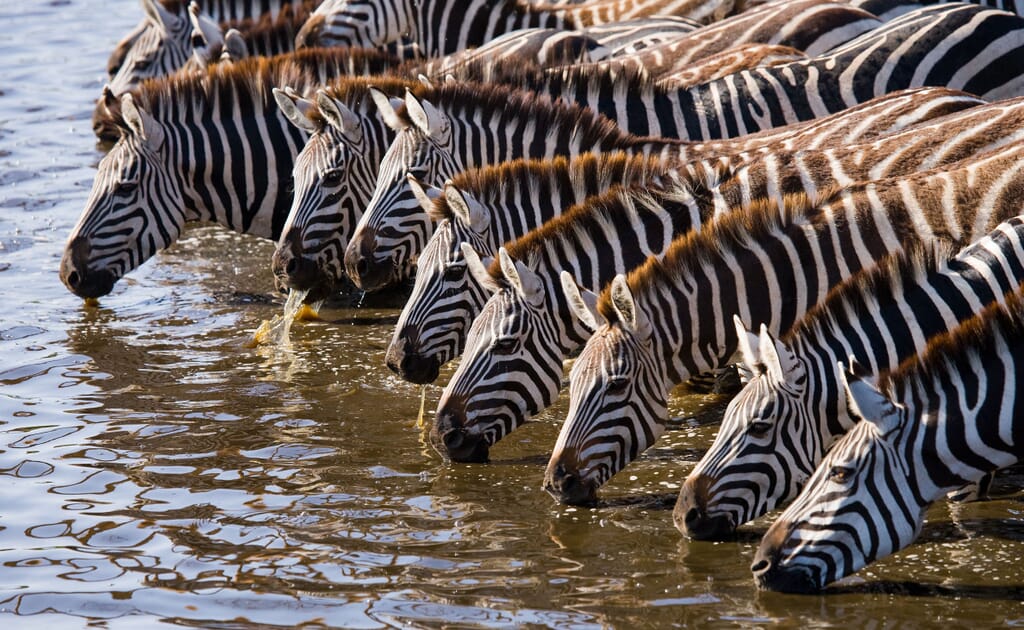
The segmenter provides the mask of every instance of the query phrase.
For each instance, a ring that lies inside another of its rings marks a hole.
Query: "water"
[[[382,362],[397,310],[321,310],[324,321],[295,324],[289,347],[245,345],[259,324],[281,312],[283,300],[271,294],[270,244],[201,225],[119,284],[93,308],[64,290],[57,277],[61,248],[87,197],[100,154],[89,129],[92,99],[100,92],[107,54],[142,14],[135,0],[39,2],[0,4],[0,323],[0,608],[19,627],[153,627],[341,626],[490,627],[781,626],[910,628],[968,620],[977,627],[1023,624],[1024,509],[1016,475],[999,482],[1004,499],[976,505],[934,508],[920,544],[861,573],[838,595],[804,597],[757,593],[748,568],[767,519],[748,526],[735,543],[688,542],[671,526],[671,504],[680,482],[712,439],[723,402],[713,397],[675,397],[673,412],[683,418],[653,450],[610,483],[597,510],[555,505],[540,489],[544,464],[567,406],[564,400],[494,448],[492,465],[447,465],[428,447],[415,423],[421,390],[391,376]],[[427,388],[428,416],[441,391]]]

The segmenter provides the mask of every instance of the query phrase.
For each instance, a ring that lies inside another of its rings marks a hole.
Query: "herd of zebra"
[[[776,0],[307,0],[293,7],[276,0],[217,0],[203,7],[174,0],[141,0],[147,17],[116,49],[92,123],[109,148],[61,261],[60,278],[73,293],[92,300],[110,292],[117,280],[175,241],[188,221],[207,221],[278,242],[271,265],[279,285],[317,301],[352,287],[376,291],[415,278],[384,360],[393,371],[414,384],[434,382],[443,363],[462,357],[439,401],[428,439],[450,461],[485,462],[492,446],[556,400],[569,359],[569,410],[544,475],[544,489],[563,503],[592,504],[600,487],[653,444],[665,430],[669,391],[684,381],[728,387],[730,368],[741,383],[714,442],[683,484],[673,517],[679,530],[696,539],[718,539],[788,501],[764,537],[751,568],[761,588],[810,593],[910,544],[921,529],[925,508],[941,497],[983,496],[989,475],[1024,455],[1024,388],[1024,294],[1024,3]]]

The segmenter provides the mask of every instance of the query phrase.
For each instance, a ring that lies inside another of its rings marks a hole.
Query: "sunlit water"
[[[447,465],[429,448],[415,425],[420,389],[394,378],[383,365],[383,354],[397,310],[322,310],[325,321],[295,324],[289,346],[246,347],[253,330],[283,308],[268,271],[272,245],[206,226],[189,230],[180,242],[125,279],[94,308],[64,290],[57,275],[61,247],[88,195],[99,154],[88,125],[109,51],[142,13],[133,0],[48,2],[0,3],[0,404],[0,606],[20,626],[148,627],[159,623],[209,627],[324,625],[370,627],[395,625],[504,627],[531,624],[554,627],[721,626],[908,627],[969,621],[974,627],[1023,624],[1024,508],[1012,477],[1001,482],[1002,501],[933,509],[921,543],[859,575],[848,592],[819,598],[757,593],[748,568],[766,519],[745,528],[737,543],[689,543],[672,528],[670,507],[680,482],[712,439],[723,401],[712,397],[676,398],[673,412],[682,418],[656,447],[609,485],[597,510],[560,507],[540,490],[544,463],[566,409],[565,400],[494,448],[491,465]],[[441,390],[427,388],[428,416]]]

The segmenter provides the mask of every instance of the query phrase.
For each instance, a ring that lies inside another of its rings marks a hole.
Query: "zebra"
[[[385,364],[402,378],[418,383],[435,381],[440,366],[462,353],[465,332],[486,300],[485,291],[466,272],[461,243],[469,243],[481,255],[495,255],[500,244],[522,235],[586,196],[604,193],[614,183],[635,184],[654,178],[664,171],[698,156],[688,145],[660,159],[588,154],[569,160],[520,160],[462,172],[445,184],[445,190],[454,187],[462,214],[455,211],[435,187],[430,196],[437,200],[429,211],[440,221],[417,262],[418,268],[411,298],[404,307],[385,355]],[[844,143],[871,138],[878,131],[893,135],[900,124],[916,121],[919,125],[931,117],[952,116],[951,111],[979,104],[977,98],[958,98],[956,94],[938,87],[912,91],[912,97],[893,94],[864,105],[784,132],[774,132],[770,138],[750,136],[729,143],[716,143],[706,152],[710,156],[729,154],[730,160],[705,160],[699,167],[708,169],[708,176],[722,178],[720,169],[734,157],[729,152],[744,149],[748,143],[753,151],[767,146],[818,146],[831,140]],[[895,164],[909,170],[911,154],[905,150],[894,154],[891,141],[879,152],[886,158],[899,154],[903,158]],[[755,152],[735,154],[739,162],[765,159]],[[859,168],[869,163],[859,152],[852,152]],[[848,178],[853,174],[849,167],[841,175]],[[814,173],[821,178],[840,173]],[[322,285],[332,285],[332,279],[322,279]],[[296,181],[299,181],[301,167],[296,167]],[[311,280],[301,288],[317,286]],[[304,265],[312,273],[316,265]],[[799,167],[807,158],[794,161]],[[809,174],[800,179],[808,184]],[[305,187],[297,182],[297,191]]]
[[[935,4],[941,2],[961,2],[965,0],[849,0],[850,5],[864,10],[876,15],[882,20],[891,20],[905,13],[916,9],[924,5]],[[1018,15],[1024,15],[1024,1],[1020,0],[966,0],[975,4],[1014,13]]]
[[[828,584],[909,545],[919,535],[927,507],[948,491],[978,480],[990,471],[1019,462],[1024,455],[1021,420],[1024,416],[1024,366],[1019,365],[1024,352],[1024,287],[1016,287],[1004,305],[995,303],[953,331],[931,342],[924,353],[874,382],[860,373],[840,369],[852,409],[863,420],[838,442],[814,472],[801,493],[765,533],[751,566],[757,584],[764,589],[801,593],[818,592]]]
[[[373,51],[338,50],[329,55],[294,54],[268,59],[256,58],[216,67],[201,75],[175,76],[144,83],[137,91],[122,96],[118,109],[109,114],[123,135],[100,164],[87,204],[65,247],[60,276],[71,292],[89,299],[107,294],[118,279],[176,239],[186,220],[211,220],[233,230],[276,239],[283,227],[291,196],[288,184],[294,158],[305,141],[305,133],[293,127],[284,117],[270,93],[271,86],[285,83],[302,90],[311,90],[335,75],[383,71],[394,63],[390,57]],[[365,78],[352,79],[362,85]]]
[[[732,9],[733,0],[610,0],[558,6],[525,4],[516,0],[474,0],[467,2],[442,0],[326,0],[308,21],[297,36],[297,47],[322,46],[382,46],[407,36],[424,57],[439,57],[483,44],[501,34],[520,29],[537,27],[570,30],[652,16],[680,16],[703,22],[721,18]]]
[[[477,351],[466,356],[447,387],[438,407],[437,433],[443,435],[457,429],[450,438],[475,457],[484,457],[487,448],[554,401],[561,384],[559,367],[563,359],[581,345],[580,335],[564,303],[544,304],[545,308],[532,308],[508,288],[505,295],[491,299],[479,315],[468,313],[477,321],[466,344]],[[970,109],[960,116],[947,116],[932,125],[919,126],[879,140],[865,148],[857,145],[829,151],[828,157],[817,160],[786,158],[771,154],[762,159],[773,164],[767,173],[770,181],[782,180],[789,186],[751,194],[749,186],[735,186],[736,176],[718,187],[742,188],[744,194],[732,193],[735,208],[751,203],[751,198],[769,198],[783,204],[785,195],[799,192],[801,188],[814,191],[833,179],[850,183],[861,176],[893,176],[955,162],[972,153],[1022,140],[1019,102]],[[447,343],[453,337],[443,305],[447,302],[439,302],[433,322],[421,316],[413,319],[411,331],[393,339],[388,357],[403,356],[405,348],[417,346],[436,329]],[[731,211],[711,201],[716,189],[705,187],[702,193],[694,195],[691,211],[705,218]],[[602,260],[605,247],[582,251],[591,269],[619,266],[621,272],[622,260]],[[494,337],[499,330],[507,339],[515,328],[521,350],[512,357],[503,356]],[[783,177],[781,163],[793,162],[796,174]],[[448,411],[445,402],[451,390],[455,402]],[[602,285],[588,281],[581,284],[593,291]],[[555,281],[544,275],[543,265],[539,276],[549,284]],[[577,261],[569,256],[566,265],[577,265]],[[523,392],[538,393],[537,398],[528,398]],[[945,131],[956,139],[943,139]],[[749,171],[755,162],[739,169]],[[531,381],[530,389],[522,385]],[[878,170],[880,164],[889,170]]]
[[[769,44],[742,44],[700,60],[679,71],[668,71],[657,76],[657,85],[669,89],[679,89],[693,87],[743,70],[766,66],[776,66],[790,63],[808,58],[806,54],[792,47]]]
[[[854,426],[835,370],[836,362],[852,356],[873,372],[896,369],[902,361],[922,351],[930,339],[959,325],[1024,281],[1024,222],[1016,219],[1000,225],[995,231],[955,256],[941,250],[909,251],[849,279],[779,340],[766,331],[749,335],[737,321],[737,334],[743,362],[753,377],[727,409],[718,437],[684,482],[674,513],[676,527],[693,538],[710,539],[730,535],[738,525],[759,516],[794,497],[834,441]]]
[[[668,93],[636,88],[604,91],[597,88],[609,85],[570,73],[549,77],[554,82],[530,87],[589,105],[613,119],[631,133],[692,140],[742,136],[754,131],[822,116],[894,89],[922,82],[966,84],[986,98],[1024,86],[1024,54],[1005,57],[1006,48],[1024,47],[1024,19],[998,11],[983,10],[971,5],[946,5],[919,10],[858,38],[829,55],[790,64],[741,72],[694,88]],[[437,128],[403,125],[382,164],[375,193],[347,247],[344,266],[351,280],[367,291],[398,281],[408,274],[433,227],[410,191],[406,175],[412,171],[423,182],[436,186],[453,173],[430,170],[461,160],[466,166],[479,164],[475,157],[485,155],[508,134],[488,118],[489,129],[477,129],[478,144],[456,144],[450,136],[438,137],[443,129],[481,127],[486,123],[464,117],[440,116]],[[964,55],[964,49],[980,47],[986,52]],[[661,110],[662,115],[649,117],[649,109]]]
[[[598,312],[606,321],[586,343],[570,372],[570,408],[545,473],[545,490],[568,504],[594,502],[598,488],[654,442],[664,430],[669,388],[692,374],[710,371],[729,363],[737,348],[736,332],[727,317],[735,313],[744,321],[762,322],[775,334],[792,326],[834,286],[883,257],[924,240],[964,245],[992,230],[997,223],[1020,212],[1020,179],[1012,165],[1024,155],[1024,143],[1017,143],[999,151],[921,173],[825,191],[813,200],[805,194],[788,197],[785,204],[759,202],[709,222],[698,232],[677,240],[662,259],[652,259],[626,277],[620,274],[600,296]],[[595,319],[586,309],[576,308],[579,317]]]
[[[696,30],[687,35],[645,48],[631,55],[612,55],[609,59],[593,62],[593,70],[606,70],[639,67],[656,78],[683,72],[694,65],[740,45],[760,43],[792,47],[811,57],[821,55],[881,25],[882,21],[870,13],[836,2],[821,2],[817,0],[775,0]],[[746,60],[738,69],[754,68],[758,65]]]
[[[436,198],[430,211],[440,221],[419,260],[412,292],[402,311],[385,356],[387,366],[407,381],[424,384],[435,381],[441,364],[461,354],[466,331],[487,300],[487,292],[468,270],[461,246],[469,244],[477,256],[495,256],[500,245],[518,238],[587,198],[623,184],[656,185],[673,165],[659,158],[614,152],[600,155],[586,153],[574,158],[557,157],[551,160],[517,160],[482,169],[472,169],[461,174],[430,195]]]
[[[302,152],[317,154],[314,160],[298,159],[295,177],[295,204],[289,218],[289,227],[275,255],[274,272],[284,286],[321,292],[345,281],[341,258],[334,253],[339,247],[343,250],[351,234],[340,232],[340,225],[331,214],[339,184],[336,173],[347,173],[351,163],[362,158],[345,147],[345,142],[331,134],[315,134]],[[942,88],[919,88],[886,95],[831,116],[735,139],[679,146],[678,160],[686,160],[699,156],[718,156],[741,152],[746,158],[768,148],[818,147],[832,142],[849,143],[865,140],[877,134],[891,133],[908,125],[980,104],[982,100],[967,94]],[[414,88],[414,92],[444,108],[446,116],[452,117],[459,107],[465,107],[464,119],[493,119],[497,115],[515,128],[541,128],[557,138],[559,133],[571,134],[573,126],[581,137],[603,137],[614,130],[591,113],[581,110],[575,115],[556,116],[557,108],[526,97],[514,98],[505,88],[487,87],[485,93],[476,88],[447,85],[436,89]],[[358,207],[366,207],[373,190],[373,185],[363,191],[350,185]],[[476,140],[471,138],[465,144],[476,146],[505,147],[508,141],[498,138]],[[294,278],[287,271],[286,264],[295,257],[305,259],[292,264],[300,273]],[[407,116],[397,123],[390,118],[392,126],[399,128],[413,126]],[[616,131],[623,140],[607,143],[610,149],[630,140]],[[513,111],[513,103],[524,103],[521,115]],[[509,154],[494,155],[495,162],[512,158]],[[389,112],[395,108],[381,101],[381,111]],[[482,132],[481,126],[466,125],[467,131]],[[570,127],[555,126],[556,119],[565,121]],[[323,180],[324,173],[332,173],[332,181]],[[450,93],[447,97],[437,98],[436,93]],[[480,96],[493,92],[491,99]]]

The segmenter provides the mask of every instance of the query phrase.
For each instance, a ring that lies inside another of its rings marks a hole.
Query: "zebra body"
[[[525,28],[543,27],[570,30],[653,16],[679,16],[706,22],[722,17],[732,8],[732,0],[606,0],[582,4],[532,5],[513,0],[468,0],[460,2],[447,0],[326,0],[298,34],[298,46],[382,46],[408,35],[424,57],[438,57],[481,45],[504,33]]]
[[[1006,49],[1024,48],[1024,19],[970,5],[949,5],[919,10],[858,38],[829,55],[786,65],[741,72],[688,90],[657,92],[649,82],[644,89],[622,89],[626,82],[608,82],[566,71],[530,88],[592,107],[632,133],[693,140],[743,136],[751,132],[826,115],[894,89],[930,82],[964,84],[990,95],[1014,87],[1014,82],[1024,82],[1024,54],[1006,57]],[[394,281],[406,274],[428,238],[432,225],[415,200],[405,176],[411,172],[427,184],[437,186],[453,173],[428,172],[428,164],[450,164],[492,151],[491,146],[505,141],[492,116],[476,136],[478,144],[452,144],[425,133],[399,133],[382,166],[375,194],[348,246],[344,266],[355,283],[368,291]],[[988,68],[983,60],[998,61],[998,78],[976,69],[975,61]],[[447,117],[450,125],[481,127],[485,122]],[[965,54],[963,48],[988,45],[984,53]]]
[[[805,54],[792,47],[769,44],[743,44],[726,50],[722,52],[700,60],[681,70],[662,73],[657,78],[657,85],[670,89],[688,88],[721,78],[739,71],[761,67],[781,65],[808,58]]]
[[[961,2],[965,0],[924,0],[920,1],[908,0],[850,0],[849,4],[874,14],[884,20],[889,20],[926,5],[948,2]],[[1010,12],[1019,15],[1024,15],[1024,1],[1020,0],[966,0],[978,5]]]
[[[874,374],[893,369],[925,349],[931,339],[953,329],[1024,282],[1024,221],[1014,218],[955,256],[938,255],[932,250],[902,255],[843,284],[780,340],[765,332],[749,336],[737,330],[743,360],[753,377],[730,404],[715,442],[684,482],[675,511],[676,526],[695,538],[716,538],[731,534],[736,526],[761,515],[794,497],[834,442],[854,426],[835,366],[853,357]]]
[[[281,232],[292,198],[288,184],[294,160],[305,140],[305,132],[291,126],[270,94],[272,85],[290,85],[301,91],[310,91],[333,76],[385,70],[392,61],[379,53],[338,50],[329,56],[296,54],[267,59],[256,58],[214,68],[201,75],[171,77],[143,84],[136,92],[122,96],[119,108],[109,114],[116,125],[122,128],[122,137],[100,164],[89,200],[69,239],[62,264],[62,278],[70,290],[84,298],[106,295],[118,279],[175,240],[186,220],[210,220],[236,231],[273,239]]]
[[[386,354],[387,367],[409,381],[419,383],[434,382],[441,365],[462,353],[466,332],[486,301],[489,293],[468,269],[461,247],[467,243],[479,256],[494,257],[502,244],[520,237],[589,197],[621,184],[656,184],[671,166],[661,159],[616,153],[602,155],[586,154],[570,159],[559,157],[552,160],[517,160],[486,168],[466,171],[447,183],[442,194],[439,190],[431,214],[440,220],[418,261],[413,290],[400,316]]]
[[[669,388],[692,375],[723,367],[736,352],[738,340],[729,316],[736,314],[745,322],[762,322],[774,335],[792,326],[833,287],[883,257],[921,242],[946,241],[962,247],[992,230],[998,222],[1020,213],[1022,176],[1013,165],[1023,157],[1024,144],[1019,143],[998,152],[924,173],[874,182],[864,182],[833,191],[813,203],[803,196],[792,197],[781,211],[776,203],[731,213],[704,226],[700,232],[678,240],[662,259],[651,259],[626,279],[620,276],[602,293],[599,312],[608,322],[591,337],[573,366],[570,381],[570,408],[546,471],[545,488],[566,502],[593,502],[597,488],[651,445],[664,430]]]
[[[991,471],[1019,462],[1024,454],[1024,304],[1019,288],[1001,305],[995,304],[947,335],[932,342],[922,355],[881,379],[881,390],[862,377],[846,374],[848,395],[862,421],[837,443],[811,477],[803,491],[766,532],[751,567],[760,588],[793,592],[814,592],[876,560],[908,546],[919,534],[927,507],[950,490],[978,480]]]
[[[594,64],[595,70],[624,69],[638,66],[659,79],[664,75],[679,73],[706,59],[713,57],[739,45],[761,43],[791,47],[803,52],[809,57],[821,55],[881,25],[882,21],[869,13],[838,2],[821,2],[817,0],[775,0],[704,27],[682,37],[643,49],[637,53],[627,56],[617,56]]]

